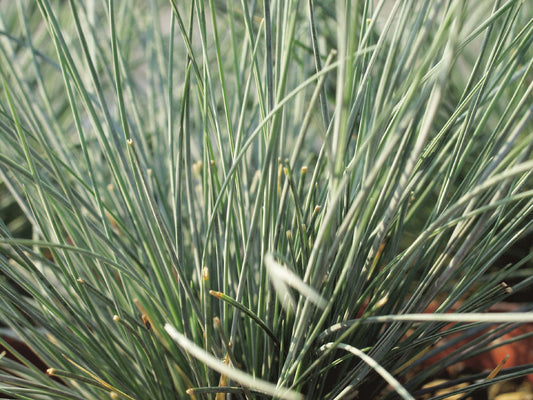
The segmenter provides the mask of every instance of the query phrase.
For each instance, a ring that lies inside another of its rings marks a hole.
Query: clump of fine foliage
[[[533,8],[529,1],[430,1],[280,0],[246,1],[21,0],[0,2],[0,185],[6,209],[18,203],[17,215],[0,221],[0,342],[7,351],[0,359],[0,395],[23,399],[151,399],[296,399],[413,399],[424,385],[450,365],[487,349],[495,339],[532,318],[527,309],[507,314],[484,313],[493,305],[532,284],[528,257],[510,266],[497,261],[507,249],[533,229],[533,100]],[[533,374],[532,364],[501,371],[495,378],[455,390],[464,394],[495,381]],[[9,345],[8,336],[24,343],[37,354],[49,370],[40,369]],[[10,222],[22,218],[32,227],[30,238]],[[525,277],[511,288],[502,283],[518,276]],[[462,344],[449,350],[451,336]]]

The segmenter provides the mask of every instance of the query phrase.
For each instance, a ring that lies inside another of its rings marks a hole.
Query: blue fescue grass
[[[4,4],[0,13],[0,70],[3,85],[0,100],[0,176],[32,227],[33,238],[14,237],[4,222],[0,226],[0,318],[9,334],[26,343],[50,368],[47,374],[25,360],[0,359],[0,392],[14,398],[102,399],[247,398],[270,397],[288,399],[410,398],[448,364],[487,348],[513,324],[533,322],[532,312],[485,313],[512,291],[530,286],[531,276],[511,288],[502,284],[528,262],[528,257],[515,265],[497,265],[497,260],[513,243],[531,232],[533,207],[531,118],[533,19],[531,5],[518,1],[306,1],[76,1],[22,0]],[[451,333],[466,336],[479,333],[438,364],[426,365],[431,356],[447,350]],[[460,390],[465,393],[496,381],[533,373],[529,364]],[[434,303],[437,311],[423,314]],[[1,339],[12,355],[17,352]]]

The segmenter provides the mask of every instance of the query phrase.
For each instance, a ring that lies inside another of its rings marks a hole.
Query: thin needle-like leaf
[[[277,386],[271,383],[256,378],[244,372],[230,366],[217,359],[188,339],[177,331],[170,324],[166,324],[165,329],[171,337],[182,349],[201,361],[211,368],[249,388],[281,399],[294,400],[303,399],[302,395],[294,391]]]

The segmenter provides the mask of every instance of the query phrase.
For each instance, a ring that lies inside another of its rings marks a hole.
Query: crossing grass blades
[[[527,304],[513,312],[486,312],[510,295],[532,287],[531,253],[509,265],[497,260],[533,229],[533,94],[533,10],[531,2],[518,0],[465,1],[245,0],[0,1],[0,178],[6,204],[18,203],[20,215],[31,225],[31,235],[13,234],[12,215],[0,223],[0,313],[1,329],[0,390],[2,397],[25,399],[350,399],[412,399],[422,394],[422,386],[445,373],[448,367],[490,348],[498,338],[533,319]],[[532,363],[499,370],[476,371],[468,386],[451,390],[465,395],[499,381],[523,377],[533,373]],[[33,353],[13,347],[14,340]]]

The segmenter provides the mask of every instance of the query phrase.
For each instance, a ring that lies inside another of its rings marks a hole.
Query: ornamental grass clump
[[[533,7],[525,1],[342,1],[140,1],[0,1],[0,177],[8,204],[17,203],[32,232],[30,237],[15,234],[6,217],[0,224],[0,342],[5,350],[0,361],[0,395],[20,399],[307,399],[412,399],[422,394],[422,387],[452,365],[493,346],[493,342],[522,323],[533,322],[531,307],[508,313],[487,313],[492,306],[532,284],[530,256],[510,265],[497,262],[510,247],[533,229],[533,122]],[[469,393],[496,382],[533,374],[533,363],[473,377],[470,386],[452,389],[450,393]],[[45,371],[10,344],[15,339],[37,354]]]

